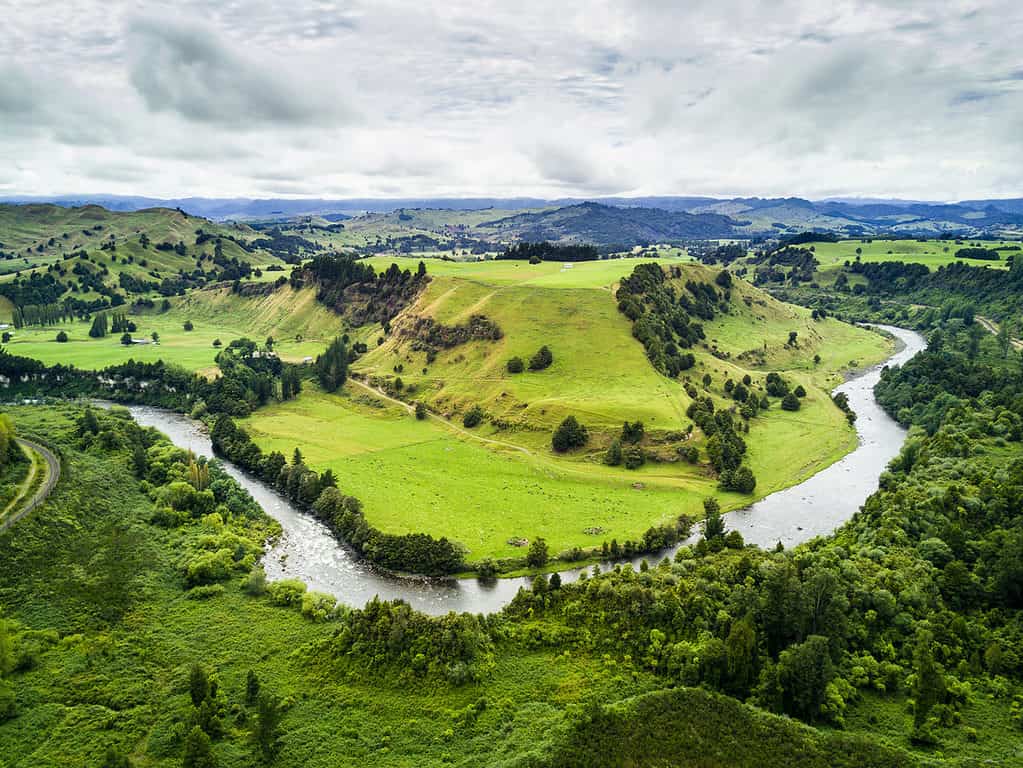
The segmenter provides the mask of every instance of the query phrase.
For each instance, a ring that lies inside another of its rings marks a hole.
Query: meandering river
[[[402,579],[382,573],[340,544],[325,525],[298,509],[268,486],[225,461],[225,469],[247,490],[266,512],[280,523],[284,533],[263,559],[269,579],[298,578],[311,589],[331,593],[346,604],[360,606],[377,594],[383,599],[401,598],[423,612],[440,615],[449,611],[495,612],[512,599],[520,587],[529,584],[529,578],[500,579],[490,585],[471,580]],[[770,548],[780,540],[787,548],[831,532],[850,518],[877,487],[879,475],[900,450],[907,433],[878,406],[872,393],[882,368],[881,364],[850,379],[835,390],[845,392],[857,417],[858,447],[846,457],[799,484],[773,494],[747,508],[726,514],[727,527],[740,530],[746,542]],[[143,406],[128,408],[139,423],[159,429],[177,445],[201,455],[213,456],[210,439],[203,425],[177,413]],[[888,326],[879,326],[899,339],[900,349],[883,365],[900,366],[925,347],[925,340],[915,332]],[[580,568],[562,573],[563,581],[577,579]]]

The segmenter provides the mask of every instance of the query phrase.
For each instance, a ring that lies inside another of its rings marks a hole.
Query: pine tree
[[[194,726],[185,739],[183,761],[183,768],[216,768],[217,764],[213,753],[210,737],[198,726]]]

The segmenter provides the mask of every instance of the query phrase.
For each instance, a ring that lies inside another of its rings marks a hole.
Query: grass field
[[[441,263],[426,291],[409,311],[452,324],[479,312],[497,321],[505,335],[497,342],[470,342],[441,352],[431,365],[395,333],[355,364],[372,381],[403,378],[406,397],[428,401],[434,411],[450,418],[416,422],[404,408],[376,401],[354,382],[341,395],[325,395],[309,384],[299,398],[259,410],[243,424],[261,448],[289,453],[298,445],[312,467],[333,469],[345,489],[362,499],[369,522],[387,532],[424,531],[466,543],[470,559],[522,555],[508,539],[544,536],[555,552],[596,545],[605,539],[637,539],[647,527],[683,514],[700,517],[703,497],[717,494],[726,508],[745,505],[752,497],[720,493],[705,464],[650,462],[636,471],[603,466],[601,452],[624,421],[642,420],[652,436],[686,428],[689,399],[680,383],[664,377],[651,366],[609,290],[636,262],[587,263],[565,271],[560,264]],[[706,348],[698,348],[694,382],[710,373],[713,383],[701,391],[723,406],[731,403],[722,391],[725,380],[751,373],[757,388],[768,370],[778,370],[808,390],[802,410],[791,414],[776,406],[755,419],[747,439],[750,462],[758,479],[756,497],[787,487],[837,460],[856,445],[856,436],[827,394],[847,369],[872,363],[886,356],[891,345],[876,334],[831,320],[813,322],[807,309],[782,304],[746,284],[736,284],[731,312],[708,323]],[[550,449],[551,429],[570,413],[591,429],[590,447],[578,454],[556,455]],[[556,362],[546,371],[509,375],[504,364],[513,354],[528,358],[541,344],[549,344]],[[484,425],[471,433],[500,445],[469,437],[461,427],[461,412],[478,403],[504,426]],[[716,271],[694,265],[687,267],[687,278],[710,279]],[[738,357],[753,347],[764,361],[755,365]],[[785,345],[793,329],[799,339],[797,347]]]
[[[172,308],[166,312],[149,312],[130,315],[137,326],[134,339],[149,339],[152,332],[159,333],[159,344],[124,346],[116,333],[96,340],[88,336],[92,321],[76,321],[43,327],[36,326],[9,331],[14,334],[8,348],[11,353],[36,358],[48,364],[62,363],[88,369],[96,369],[131,359],[150,362],[161,360],[199,371],[212,368],[218,350],[212,342],[219,338],[225,347],[231,340],[245,336],[261,343],[270,335],[277,341],[275,348],[284,360],[295,361],[319,354],[332,338],[342,332],[339,318],[316,302],[314,289],[296,291],[286,287],[265,297],[242,298],[225,289],[204,290],[171,299]],[[59,344],[54,338],[61,329],[69,335],[69,342]],[[190,319],[194,329],[186,333],[183,326]]]
[[[810,243],[800,247],[813,247],[822,271],[842,265],[847,261],[855,261],[857,248],[863,249],[860,258],[864,262],[898,261],[923,264],[933,269],[960,261],[976,266],[986,265],[995,268],[1005,268],[1008,255],[1019,251],[1002,251],[1002,259],[998,261],[988,261],[972,259],[955,259],[956,250],[974,245],[971,241],[963,241],[961,245],[952,240],[874,240],[866,243],[858,238],[835,243],[825,242]],[[991,249],[1001,246],[1020,246],[1019,242],[985,242],[978,242],[980,247]]]

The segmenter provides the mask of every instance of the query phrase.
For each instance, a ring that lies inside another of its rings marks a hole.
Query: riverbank
[[[324,524],[302,512],[274,490],[225,461],[225,468],[282,527],[282,537],[268,549],[263,562],[269,579],[297,578],[307,583],[311,589],[328,592],[349,605],[360,605],[378,595],[383,599],[402,599],[425,613],[442,614],[452,610],[485,613],[497,611],[532,581],[527,575],[486,582],[474,580],[403,578],[383,573],[342,546]],[[749,507],[725,514],[727,525],[741,532],[746,542],[770,547],[780,540],[787,548],[832,531],[851,517],[876,488],[879,475],[900,449],[906,433],[873,402],[872,389],[885,365],[900,365],[926,346],[923,338],[915,332],[884,326],[906,345],[882,364],[840,386],[836,391],[845,391],[857,416],[858,449],[799,485],[771,495]],[[212,446],[203,426],[182,415],[145,406],[128,406],[138,423],[160,429],[178,446],[212,458]],[[562,581],[574,581],[584,569],[577,566],[562,573]],[[672,554],[673,550],[648,557],[655,559]]]

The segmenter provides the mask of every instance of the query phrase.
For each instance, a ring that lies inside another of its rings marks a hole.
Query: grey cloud
[[[140,16],[131,20],[128,29],[131,83],[152,112],[173,111],[192,121],[240,127],[251,125],[317,125],[344,122],[352,118],[352,112],[330,93],[314,91],[319,72],[303,79],[292,73],[281,63],[273,63],[265,53],[260,59],[238,50],[225,39],[199,23],[152,16]]]

